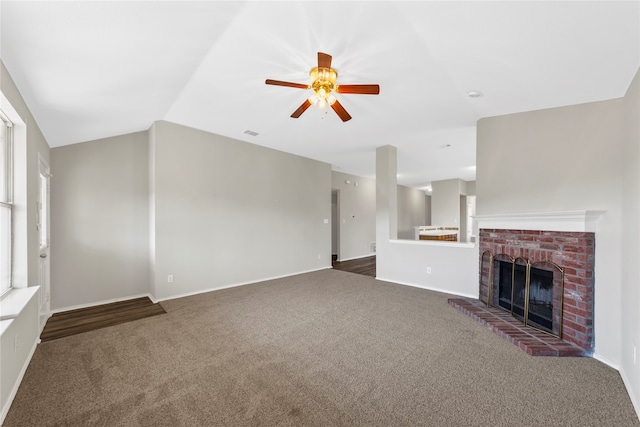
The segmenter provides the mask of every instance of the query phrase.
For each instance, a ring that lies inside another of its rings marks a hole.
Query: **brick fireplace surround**
[[[450,299],[450,304],[532,355],[561,356],[592,356],[594,346],[593,325],[595,238],[596,221],[603,212],[583,211],[557,213],[501,215],[476,217],[479,227],[479,300],[464,298]],[[488,253],[495,256],[501,254],[528,259],[532,262],[551,261],[564,269],[563,315],[561,339],[524,324],[505,311],[486,305],[489,280]]]

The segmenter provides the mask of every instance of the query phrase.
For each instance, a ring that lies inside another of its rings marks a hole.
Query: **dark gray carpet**
[[[618,372],[593,359],[531,357],[448,305],[449,295],[377,281],[368,277],[332,270],[322,271],[163,302],[167,314],[39,344],[4,426],[485,426],[640,426]]]

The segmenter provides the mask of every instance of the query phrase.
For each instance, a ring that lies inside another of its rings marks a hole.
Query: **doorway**
[[[39,311],[40,329],[43,329],[48,319],[50,310],[50,259],[49,255],[50,239],[50,170],[48,165],[43,158],[39,155],[39,187],[37,213],[36,217],[39,243],[39,261],[38,265],[39,273],[39,283],[40,287],[39,296]]]
[[[336,261],[340,259],[340,215],[339,190],[332,190],[332,198],[331,221],[331,227],[332,235],[331,233],[332,249],[332,262]]]
[[[475,196],[469,196],[462,194],[460,196],[460,208],[459,212],[460,214],[459,225],[460,223],[459,232],[459,242],[475,242],[475,237],[473,233],[473,217],[475,216],[476,198]]]

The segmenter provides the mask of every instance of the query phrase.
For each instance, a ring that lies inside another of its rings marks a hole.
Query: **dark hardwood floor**
[[[345,261],[340,262],[334,259],[332,263],[334,269],[344,271],[360,274],[372,277],[376,277],[376,255],[368,257]]]
[[[136,320],[155,315],[166,313],[159,304],[154,304],[148,297],[144,297],[118,302],[63,312],[53,314],[48,320],[40,337],[43,342],[119,324]]]

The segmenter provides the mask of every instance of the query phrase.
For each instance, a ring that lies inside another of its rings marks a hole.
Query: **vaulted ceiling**
[[[390,143],[398,148],[398,183],[422,189],[432,181],[453,178],[475,180],[475,124],[483,117],[610,99],[623,96],[640,64],[640,1],[485,2],[481,1],[380,2],[158,1],[63,1],[26,2],[0,1],[0,55],[51,147],[55,147],[148,129],[153,121],[165,120],[326,162],[339,171],[367,177],[375,177],[375,148]],[[316,64],[318,51],[330,53],[341,84],[378,83],[381,95],[337,95],[353,119],[343,123],[333,111],[312,107],[297,119],[288,117],[310,94],[300,89],[264,85],[267,78],[308,84],[308,72]],[[468,97],[469,91],[481,91],[482,97]]]

